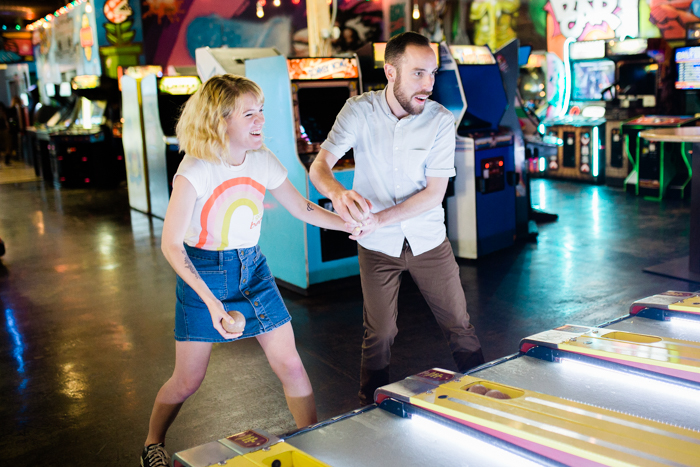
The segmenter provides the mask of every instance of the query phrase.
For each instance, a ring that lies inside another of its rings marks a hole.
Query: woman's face
[[[252,94],[247,94],[242,97],[242,101],[238,111],[231,114],[227,119],[227,131],[229,138],[230,149],[235,152],[259,149],[263,143],[262,129],[265,121],[263,113],[263,106]]]

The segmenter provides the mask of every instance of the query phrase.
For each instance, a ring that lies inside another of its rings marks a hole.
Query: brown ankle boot
[[[377,388],[389,384],[389,366],[380,370],[369,370],[363,367],[361,368],[360,387],[359,396],[361,405],[368,405],[374,403],[374,394]]]
[[[466,373],[473,368],[485,363],[485,362],[481,348],[474,352],[454,352],[453,357],[457,365],[458,369],[460,373]]]

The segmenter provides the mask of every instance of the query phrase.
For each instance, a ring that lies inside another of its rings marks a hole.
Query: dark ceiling
[[[7,24],[19,24],[23,26],[51,13],[70,2],[66,0],[0,0],[0,23]]]

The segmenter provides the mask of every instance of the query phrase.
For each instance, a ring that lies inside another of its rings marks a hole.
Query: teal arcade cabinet
[[[361,93],[359,68],[356,57],[284,58],[274,49],[223,48],[219,49],[201,48],[196,50],[197,69],[202,82],[217,74],[232,73],[249,77],[261,87],[265,96],[265,143],[288,170],[288,179],[303,196],[327,209],[332,209],[332,203],[318,192],[310,181],[308,170],[346,100]],[[321,229],[296,219],[270,195],[264,197],[264,212],[261,237],[259,242],[278,284],[306,295],[314,285],[359,274],[356,242],[349,240],[347,233]],[[350,150],[334,167],[334,176],[347,190],[352,188],[354,173],[354,160]]]
[[[446,211],[448,236],[456,257],[474,259],[512,245],[516,234],[515,189],[517,182],[514,158],[514,135],[509,129],[498,127],[507,107],[507,98],[498,64],[494,56],[486,46],[448,46],[441,44],[440,49],[440,69],[436,79],[432,98],[443,105],[455,115],[456,127],[455,177],[452,190],[448,188],[447,207]]]

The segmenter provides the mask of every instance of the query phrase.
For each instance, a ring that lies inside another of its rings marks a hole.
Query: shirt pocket
[[[429,152],[427,149],[411,149],[407,151],[407,164],[403,172],[414,182],[422,182],[425,178],[425,171],[426,163]]]

